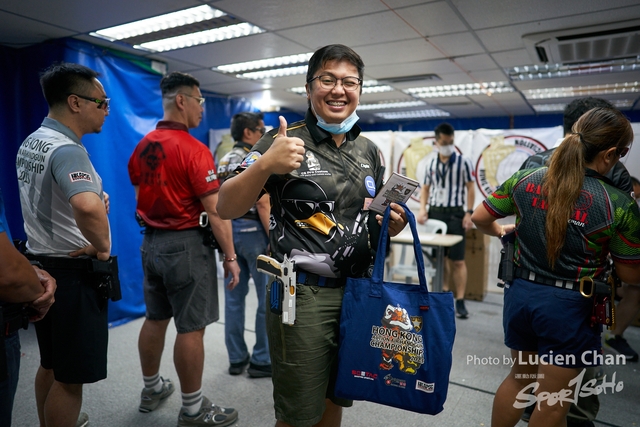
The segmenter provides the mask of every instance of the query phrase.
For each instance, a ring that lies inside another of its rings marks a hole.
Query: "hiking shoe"
[[[257,365],[251,362],[247,371],[251,378],[257,378],[272,377],[272,369],[271,364],[267,365]]]
[[[178,420],[178,427],[199,426],[215,426],[222,427],[232,425],[238,418],[238,412],[232,408],[223,408],[217,405],[213,405],[207,397],[204,397],[199,412],[194,416],[190,416],[185,413],[180,413]]]
[[[466,319],[467,318],[469,313],[468,312],[465,306],[463,298],[462,299],[456,300],[455,305],[457,316],[462,319]]]
[[[161,377],[162,384],[162,391],[155,393],[151,389],[143,388],[141,395],[141,402],[139,407],[139,411],[145,413],[151,412],[157,408],[161,402],[171,395],[175,391],[175,387],[170,379],[165,379]]]
[[[228,371],[230,375],[239,375],[243,373],[245,368],[249,364],[250,360],[250,356],[247,356],[245,360],[241,361],[242,362],[231,363],[229,368]]]
[[[624,355],[627,361],[636,362],[638,361],[638,353],[630,347],[626,340],[622,336],[616,335],[611,338],[605,340],[605,347],[615,352],[615,353]]]
[[[89,424],[89,419],[88,414],[84,413],[85,412],[80,412],[78,419],[76,423],[75,427],[87,427]]]

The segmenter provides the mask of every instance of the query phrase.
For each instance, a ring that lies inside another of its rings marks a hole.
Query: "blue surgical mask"
[[[359,119],[359,118],[355,111],[341,123],[328,123],[321,117],[316,112],[311,105],[312,110],[315,114],[317,118],[317,125],[321,128],[332,134],[342,134],[346,133],[351,130],[354,125]]]

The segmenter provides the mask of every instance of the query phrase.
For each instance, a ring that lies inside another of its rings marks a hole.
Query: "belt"
[[[442,207],[430,206],[429,209],[430,212],[449,213],[450,213],[462,211],[465,209],[461,206],[453,207]]]
[[[188,228],[180,229],[179,229],[158,228],[147,225],[145,227],[147,231],[152,232],[150,231],[165,232],[177,232],[195,230],[202,230],[207,228],[208,226],[207,227],[203,227],[197,226]]]
[[[298,269],[296,272],[296,279],[297,283],[309,286],[316,286],[330,288],[338,288],[343,286],[346,282],[346,278],[331,278],[322,276],[312,273],[308,272]]]
[[[75,270],[93,271],[93,258],[83,257],[73,258],[33,255],[28,253],[24,255],[30,260],[39,262],[42,266],[44,270],[52,269]]]
[[[517,267],[515,269],[515,277],[522,278],[539,284],[577,291],[580,291],[580,282],[548,278],[525,268]],[[607,284],[603,281],[593,280],[595,286],[594,290],[594,294],[609,293]]]

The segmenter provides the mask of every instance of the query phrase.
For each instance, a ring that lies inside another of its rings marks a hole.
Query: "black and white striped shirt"
[[[457,153],[453,153],[447,163],[443,163],[440,159],[439,155],[435,155],[427,164],[424,184],[430,186],[429,205],[433,207],[461,207],[465,205],[467,194],[467,189],[466,184],[471,181],[475,182],[472,163],[468,158]]]

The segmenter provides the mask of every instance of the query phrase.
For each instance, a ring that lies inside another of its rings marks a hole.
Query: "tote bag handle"
[[[388,227],[390,216],[390,206],[387,206],[381,227],[381,230],[371,282],[370,296],[375,297],[381,297],[384,271],[385,256],[387,247],[388,235]],[[427,287],[422,250],[416,226],[414,215],[404,203],[399,203],[405,211],[406,216],[412,231],[414,252],[418,270],[420,299],[420,307],[429,307],[429,292]],[[416,285],[407,285],[411,287]]]

